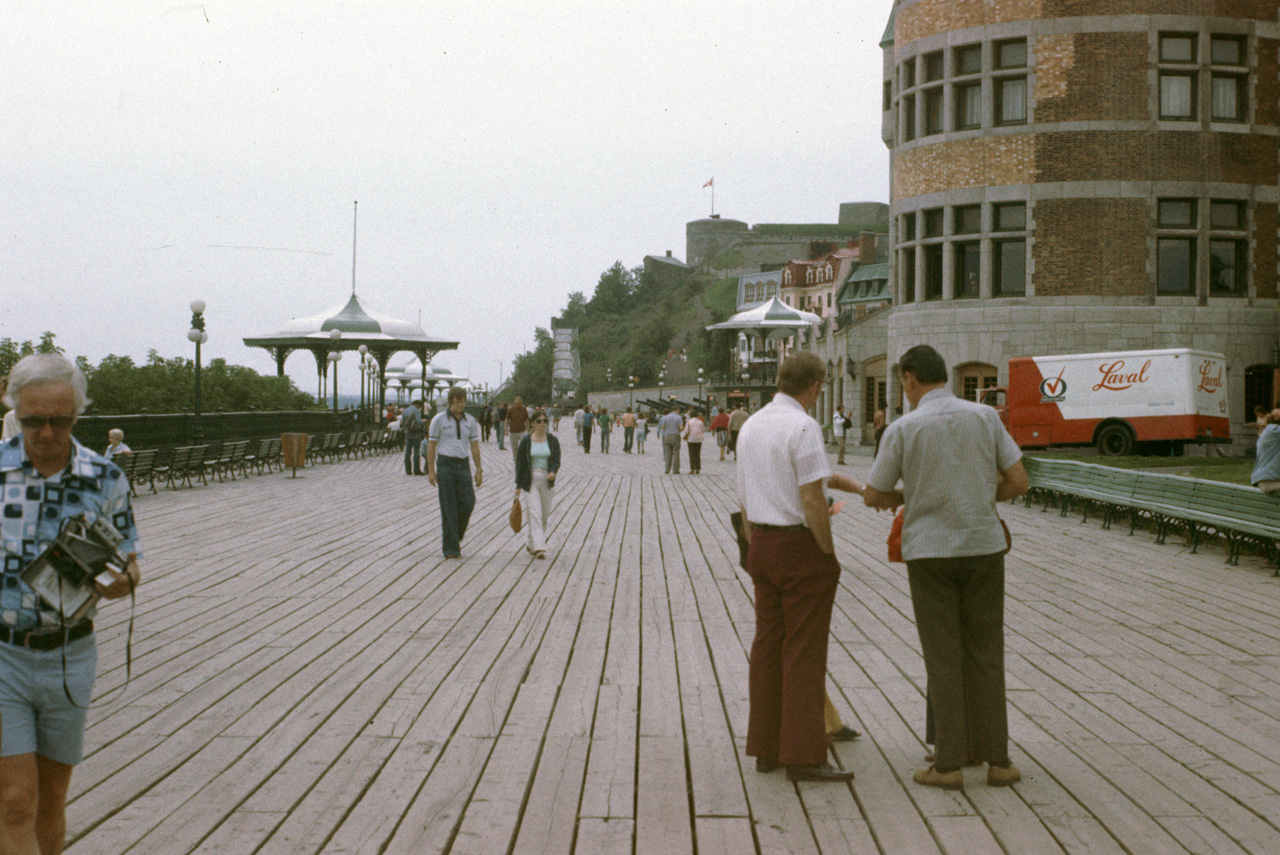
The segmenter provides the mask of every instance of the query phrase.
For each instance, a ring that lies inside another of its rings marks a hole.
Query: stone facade
[[[883,138],[891,152],[890,288],[894,306],[838,330],[811,335],[805,342],[839,372],[820,405],[824,420],[839,402],[862,413],[874,381],[886,384],[889,413],[904,402],[892,367],[902,352],[920,342],[936,346],[952,368],[954,392],[971,394],[1006,380],[1011,357],[1133,349],[1188,347],[1223,352],[1227,358],[1230,411],[1238,451],[1252,441],[1252,403],[1271,404],[1270,355],[1280,336],[1277,295],[1280,237],[1280,50],[1280,13],[1274,0],[897,0],[885,40]]]

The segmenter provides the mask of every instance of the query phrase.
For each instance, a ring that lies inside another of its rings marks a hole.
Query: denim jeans
[[[624,453],[630,453],[632,450],[635,432],[635,426],[631,426],[629,427],[624,427]]]
[[[420,446],[423,438],[419,435],[405,434],[404,464],[406,474],[420,475],[422,471]]]
[[[471,514],[475,506],[475,493],[468,459],[436,456],[437,486],[441,510],[443,552],[445,556],[460,556],[460,543],[465,536]]]

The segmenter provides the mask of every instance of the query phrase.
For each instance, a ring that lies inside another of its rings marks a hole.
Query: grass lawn
[[[1030,450],[1025,453],[1032,457],[1057,460],[1071,460],[1126,469],[1143,469],[1209,480],[1248,485],[1255,462],[1251,459],[1238,458],[1139,456],[1105,457],[1095,454],[1076,451],[1042,450]]]

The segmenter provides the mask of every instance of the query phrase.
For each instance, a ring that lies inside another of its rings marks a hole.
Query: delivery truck
[[[1159,443],[1159,449],[1179,449],[1186,443],[1230,442],[1225,356],[1188,348],[1013,358],[1009,363],[1008,386],[985,389],[980,400],[995,407],[1013,438],[1023,448],[1094,445],[1103,456],[1132,454],[1139,443]]]

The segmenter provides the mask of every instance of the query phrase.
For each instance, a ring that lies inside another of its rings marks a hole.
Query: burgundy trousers
[[[784,765],[816,765],[826,762],[828,752],[823,710],[829,626],[840,570],[836,556],[823,553],[808,529],[792,531],[766,530],[753,526],[747,565],[755,590],[756,630],[751,652],[749,672],[750,709],[747,738],[747,755],[776,759]]]

